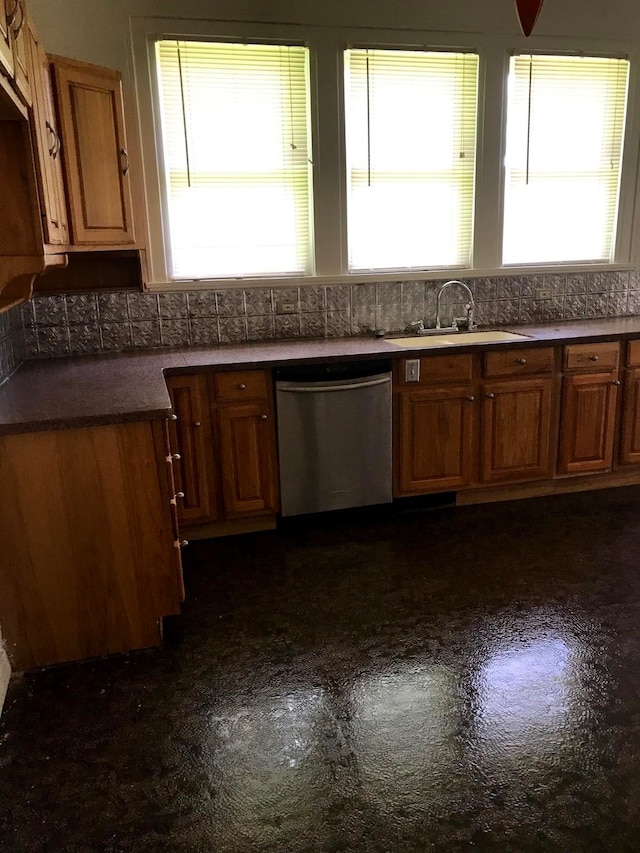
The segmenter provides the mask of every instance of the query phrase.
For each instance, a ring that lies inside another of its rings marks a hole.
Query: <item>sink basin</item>
[[[462,346],[477,344],[496,343],[529,339],[526,335],[503,331],[477,331],[475,332],[463,332],[438,335],[439,334],[421,336],[413,335],[409,337],[386,339],[388,343],[404,348],[418,348],[423,349],[435,347]]]

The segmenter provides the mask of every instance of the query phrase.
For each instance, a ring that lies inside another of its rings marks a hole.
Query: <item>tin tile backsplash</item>
[[[336,337],[364,334],[380,329],[386,332],[403,332],[412,321],[423,319],[428,326],[435,324],[436,296],[442,281],[384,282],[319,286],[312,285],[214,291],[185,291],[159,294],[119,292],[40,296],[22,306],[21,314],[24,336],[19,335],[19,308],[0,318],[0,379],[12,371],[22,358],[22,347],[28,357],[44,357],[56,355],[308,337]],[[640,271],[601,272],[463,279],[474,292],[479,325],[546,322],[556,320],[621,316],[640,313]],[[463,297],[459,290],[451,288],[442,300],[442,319],[446,323],[463,311]],[[549,291],[549,298],[538,299],[540,287]]]
[[[11,375],[24,359],[24,345],[21,309],[17,307],[7,312],[0,314],[0,383]]]

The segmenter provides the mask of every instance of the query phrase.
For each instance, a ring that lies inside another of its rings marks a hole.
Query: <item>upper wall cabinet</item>
[[[71,243],[81,246],[128,245],[134,244],[131,192],[129,182],[129,162],[126,145],[121,78],[119,72],[60,57],[50,57],[55,86],[71,232]]]
[[[32,102],[31,76],[32,72],[30,52],[30,35],[31,25],[27,15],[26,0],[16,0],[14,9],[9,19],[12,41],[14,73],[14,80],[16,88],[25,102],[30,106]]]
[[[45,243],[52,246],[58,246],[69,243],[69,238],[61,154],[61,142],[57,127],[48,62],[47,58],[34,33],[29,32],[30,45],[32,54],[32,81],[33,109],[31,119],[31,129],[34,145],[40,202],[40,209]]]
[[[10,31],[11,22],[14,15],[16,4],[16,0],[0,0],[0,73],[12,78],[14,74],[14,64],[12,42]]]

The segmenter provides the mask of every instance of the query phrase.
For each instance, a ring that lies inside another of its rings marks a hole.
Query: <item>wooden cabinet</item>
[[[552,456],[553,408],[555,351],[551,346],[523,349],[506,349],[484,354],[483,373],[485,379],[481,391],[482,405],[480,459],[480,479],[483,484],[494,484],[530,481],[551,477],[553,460]]]
[[[169,421],[176,494],[181,495],[176,501],[181,528],[188,538],[199,538],[274,526],[278,502],[278,485],[276,443],[272,389],[269,372],[264,370],[241,371],[174,375],[166,378],[176,420]]]
[[[0,620],[13,669],[18,670],[161,644],[161,617],[179,612],[181,587],[166,486],[156,462],[159,452],[154,424],[142,422],[6,436],[0,438],[0,515],[3,520],[0,559]]]
[[[567,475],[608,471],[612,468],[616,425],[616,411],[619,381],[618,377],[619,343],[571,345],[564,348],[565,374],[563,380],[558,470],[560,474]]]
[[[620,451],[620,464],[625,465],[634,465],[640,463],[640,340],[629,341],[627,353],[627,368],[625,373],[622,421],[622,429]]]
[[[50,57],[55,84],[72,241],[75,245],[118,245],[134,243],[131,192],[129,182],[129,160],[126,143],[121,78],[119,72],[59,57]]]
[[[54,106],[48,60],[34,33],[29,31],[32,65],[32,89],[33,99],[31,121],[31,130],[33,139],[40,198],[40,209],[45,243],[49,245],[66,245],[69,241],[61,151],[61,140],[58,132]]]
[[[508,349],[486,353],[484,357],[469,355],[436,355],[419,359],[419,380],[412,382],[404,360],[396,369],[395,445],[395,494],[399,496],[551,478],[555,388],[555,356],[553,347],[525,349]]]
[[[406,496],[464,488],[474,480],[474,447],[476,428],[476,388],[474,384],[474,357],[470,354],[442,355],[397,361],[394,370],[395,388],[394,419],[394,495]]]
[[[481,440],[481,479],[484,484],[532,480],[550,478],[552,469],[551,444],[553,379],[549,377],[486,383],[483,388]]]
[[[170,444],[180,458],[174,460],[173,465],[177,513],[180,524],[185,526],[217,520],[218,514],[213,471],[213,455],[212,433],[206,375],[178,375],[168,377],[167,383],[175,419],[169,422]]]
[[[16,87],[26,104],[31,105],[32,101],[32,93],[31,78],[32,74],[30,50],[31,27],[26,7],[26,0],[17,0],[12,15],[10,27],[11,28],[14,72],[14,83]]]
[[[0,75],[12,78],[14,73],[14,63],[11,30],[11,25],[17,11],[17,0],[0,0]]]
[[[222,478],[222,493],[225,517],[230,519],[242,516],[272,513],[276,511],[276,468],[273,421],[268,399],[251,403],[220,406],[217,413],[219,434],[220,466]]]
[[[399,494],[424,493],[434,491],[459,489],[469,485],[472,480],[473,447],[475,419],[475,392],[472,384],[467,386],[439,387],[416,391],[406,391],[401,394],[397,414],[399,418],[399,450],[400,456],[397,460],[397,490]]]

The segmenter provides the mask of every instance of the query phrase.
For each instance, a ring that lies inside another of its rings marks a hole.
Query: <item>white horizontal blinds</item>
[[[614,253],[629,65],[626,60],[590,57],[517,55],[511,58],[508,97],[503,253],[504,264],[585,261],[612,262]]]
[[[349,264],[350,270],[470,266],[474,193],[478,75],[478,56],[468,53],[352,49],[346,52],[346,123],[349,194],[348,221]]]
[[[308,50],[302,47],[184,41],[159,41],[157,47],[163,138],[165,152],[171,277],[194,279],[310,272],[310,171],[308,101]]]

